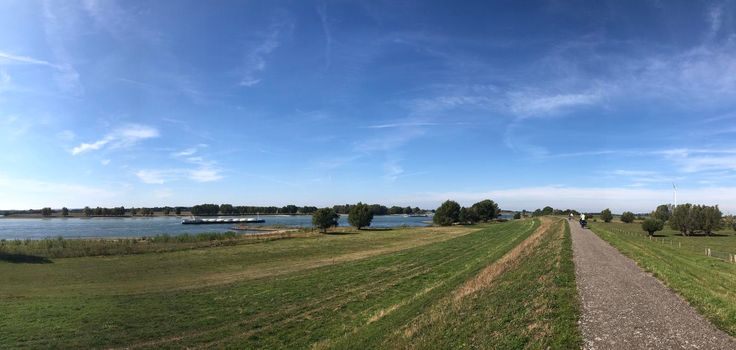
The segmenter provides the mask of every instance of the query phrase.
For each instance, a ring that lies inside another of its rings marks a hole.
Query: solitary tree
[[[631,212],[627,211],[623,213],[622,214],[620,220],[625,223],[630,223],[634,221],[635,217],[635,215]]]
[[[44,207],[41,212],[43,216],[47,217],[51,216],[53,212],[51,208],[49,207]]]
[[[90,207],[86,206],[85,206],[83,210],[83,214],[88,217],[92,215],[92,209]]]
[[[328,208],[323,208],[315,211],[312,216],[312,223],[314,226],[319,228],[321,232],[326,233],[326,230],[330,227],[337,226],[338,224],[339,215],[335,211],[334,209]]]
[[[487,221],[495,219],[499,213],[499,208],[497,204],[493,201],[488,199],[475,203],[471,208],[475,211],[478,216],[480,220]]]
[[[353,226],[360,230],[363,227],[370,226],[371,222],[373,218],[373,214],[369,205],[360,202],[356,205],[351,207],[349,211],[348,222]]]
[[[64,207],[63,207],[61,211],[62,212],[62,216],[66,217],[67,216],[69,215],[69,212],[68,208]]]
[[[647,232],[648,232],[648,235],[653,236],[655,232],[662,230],[664,227],[664,222],[658,219],[651,218],[647,218],[642,224],[642,229]]]
[[[513,219],[521,219],[521,217],[522,217],[520,212],[516,212],[513,217]]]
[[[433,218],[433,223],[443,226],[447,226],[451,225],[459,220],[459,215],[461,207],[457,202],[451,200],[447,200],[437,209]]]
[[[601,219],[608,223],[609,222],[613,219],[613,216],[610,210],[611,209],[604,209],[601,213]]]

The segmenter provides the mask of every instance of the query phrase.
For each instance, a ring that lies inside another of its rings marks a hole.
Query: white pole
[[[673,182],[673,191],[674,205],[676,208],[677,204],[677,188],[675,184]]]

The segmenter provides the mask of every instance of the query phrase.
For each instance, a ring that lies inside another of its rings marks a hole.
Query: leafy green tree
[[[497,204],[493,200],[487,199],[476,203],[471,207],[482,221],[487,221],[495,219],[498,217],[500,210]]]
[[[468,208],[462,207],[459,212],[458,218],[458,222],[462,224],[474,224],[481,220],[480,219],[480,218],[476,211],[473,207]]]
[[[522,214],[520,212],[516,212],[513,217],[513,219],[517,219],[517,220],[522,218]]]
[[[82,211],[84,215],[88,217],[92,215],[93,213],[91,208],[87,206],[85,206]]]
[[[541,211],[542,215],[552,215],[554,213],[554,209],[553,208],[549,206],[545,206]]]
[[[447,226],[451,225],[459,220],[459,215],[461,207],[457,202],[451,200],[447,200],[437,209],[433,218],[433,223],[443,226]]]
[[[717,205],[715,206],[703,206],[702,211],[702,223],[700,228],[708,235],[712,235],[713,231],[721,229],[723,226],[722,214]]]
[[[653,236],[655,232],[662,230],[664,227],[664,222],[658,219],[652,218],[647,218],[642,224],[642,229],[647,232],[651,236]]]
[[[669,219],[669,224],[672,229],[680,231],[683,235],[687,236],[692,226],[689,220],[690,212],[693,205],[689,203],[677,205],[673,210]]]
[[[672,214],[670,208],[670,206],[668,205],[663,204],[663,205],[656,206],[658,207],[651,214],[652,218],[657,219],[663,222],[667,222],[670,218]]]
[[[45,207],[43,208],[42,208],[41,212],[43,216],[47,217],[51,216],[53,212],[51,208],[49,207]]]
[[[630,223],[634,221],[635,217],[635,215],[631,212],[627,211],[623,213],[622,214],[620,220],[625,223]]]
[[[65,207],[63,207],[61,211],[62,212],[62,216],[67,217],[65,216],[69,216],[69,209]]]
[[[312,222],[313,226],[318,227],[322,233],[326,233],[327,229],[334,226],[338,226],[339,214],[337,214],[335,210],[330,208],[323,208],[319,209],[312,214]]]
[[[613,216],[610,210],[611,209],[605,208],[601,213],[601,219],[608,223],[609,222],[613,219]]]
[[[349,212],[348,221],[350,224],[360,230],[363,227],[371,226],[370,225],[373,218],[373,214],[370,207],[366,204],[360,202],[354,206],[352,206]]]
[[[180,207],[176,207],[175,210],[175,214],[177,215],[181,215],[182,211],[182,208]]]
[[[164,207],[163,212],[163,214],[169,216],[171,212],[171,208],[167,206],[168,207]]]

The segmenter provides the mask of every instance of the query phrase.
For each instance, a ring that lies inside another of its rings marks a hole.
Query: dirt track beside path
[[[582,229],[574,220],[570,225],[571,229],[577,284],[582,308],[580,324],[585,343],[584,349],[736,349],[736,340],[725,333],[717,329],[682,299],[654,277],[644,272],[631,260],[623,255],[588,229]]]

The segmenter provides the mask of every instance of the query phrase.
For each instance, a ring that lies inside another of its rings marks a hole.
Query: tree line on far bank
[[[457,202],[450,200],[445,201],[441,206],[434,211],[433,222],[438,225],[445,226],[456,224],[471,224],[483,221],[489,221],[497,218],[500,214],[500,210],[498,206],[494,201],[488,199],[476,203],[467,208],[460,206]],[[351,226],[361,229],[370,225],[375,214],[375,206],[366,204],[360,202],[354,205],[346,205],[342,208],[348,210],[348,222]],[[340,212],[334,208],[324,208],[316,210],[312,216],[312,224],[322,232],[326,232],[329,227],[338,227],[340,214],[345,214]],[[417,208],[410,213],[418,214],[416,213],[425,213]],[[407,211],[413,208],[407,207]]]
[[[80,209],[69,209],[64,206],[60,211],[47,207],[41,209],[19,210],[7,210],[0,213],[9,216],[17,214],[40,214],[46,217],[50,217],[59,212],[65,217],[74,214],[86,216],[153,216],[155,212],[167,215],[173,214],[180,215],[185,211],[197,216],[234,215],[271,214],[285,214],[289,215],[304,214],[313,214],[318,208],[314,206],[297,206],[292,204],[281,207],[273,206],[234,206],[230,204],[201,204],[190,207],[181,206],[173,207],[151,207],[131,208],[117,207],[111,208],[99,207],[93,208],[87,207]],[[405,207],[395,206],[389,207],[378,204],[366,204],[373,215],[424,214],[432,211],[409,206]],[[348,214],[355,205],[346,204],[342,205],[335,205],[331,208],[338,214]]]

